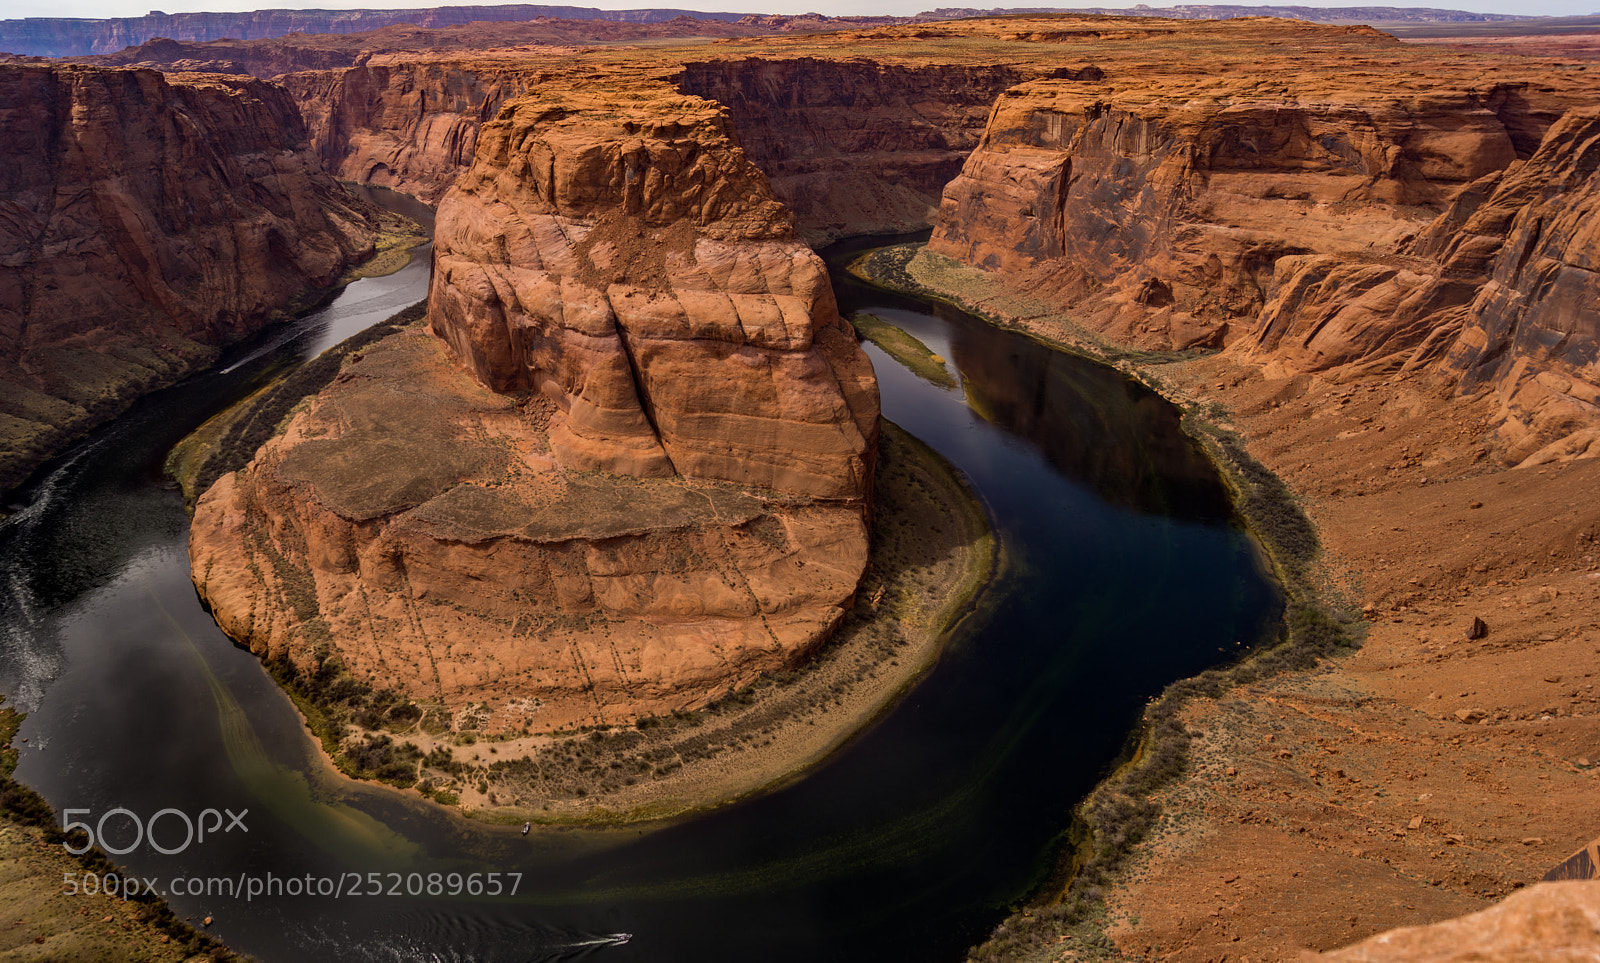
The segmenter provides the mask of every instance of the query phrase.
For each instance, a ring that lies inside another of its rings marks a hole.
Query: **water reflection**
[[[947,318],[954,330],[951,351],[961,372],[967,403],[978,415],[1034,445],[1057,471],[1086,485],[1109,502],[1144,512],[1192,520],[1224,520],[1233,515],[1228,496],[1211,465],[1181,428],[1180,412],[1145,386],[1108,367],[1049,349],[1022,336],[996,337],[992,330],[978,330],[963,317]]]

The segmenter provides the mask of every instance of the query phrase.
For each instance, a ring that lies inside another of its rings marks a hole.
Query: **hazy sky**
[[[632,9],[656,6],[707,10],[788,13],[815,12],[832,15],[890,14],[908,15],[943,6],[1044,6],[1048,0],[861,0],[764,0],[719,2],[627,0],[570,0],[570,4],[611,9]],[[1563,16],[1588,15],[1600,12],[1600,0],[1449,0],[1445,2],[1419,3],[1402,0],[1373,0],[1369,3],[1319,0],[1297,0],[1303,6],[1360,6],[1364,5],[1427,6],[1483,12],[1514,13],[1532,16]],[[266,8],[319,9],[427,7],[452,5],[446,0],[250,0],[153,0],[164,12],[242,10]],[[0,0],[0,18],[31,17],[121,17],[142,15],[152,9],[152,0]],[[1140,0],[1100,0],[1096,2],[1068,3],[1064,6],[1132,6]],[[1184,0],[1143,0],[1153,6],[1167,6]],[[1296,0],[1278,0],[1290,4]]]

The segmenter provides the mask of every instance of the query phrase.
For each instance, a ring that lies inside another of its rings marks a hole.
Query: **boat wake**
[[[321,930],[308,941],[307,950],[336,949],[341,959],[372,963],[557,963],[590,958],[607,950],[625,946],[635,938],[631,932],[589,933],[522,921],[487,924],[480,920],[441,917],[426,921],[416,919],[404,931],[356,937],[356,933]]]

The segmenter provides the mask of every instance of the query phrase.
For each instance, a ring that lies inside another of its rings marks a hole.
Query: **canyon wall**
[[[816,245],[849,235],[895,233],[921,230],[931,225],[943,186],[955,176],[977,143],[994,100],[1003,91],[1038,71],[1006,65],[916,65],[859,59],[836,61],[812,58],[750,59],[689,62],[677,82],[682,90],[728,106],[742,146],[771,181],[775,193],[793,210],[803,238]]]
[[[930,249],[980,267],[1029,278],[1026,284],[1072,306],[1093,327],[1119,340],[1156,347],[1220,346],[1242,334],[1261,309],[1279,258],[1311,254],[1373,255],[1387,253],[1419,230],[1463,186],[1514,161],[1517,146],[1489,96],[1444,88],[1358,100],[1291,90],[1271,98],[1250,95],[1230,80],[1193,79],[1160,91],[1105,82],[1036,81],[1011,89],[998,101],[982,143],[947,189]]]
[[[294,104],[282,89],[253,80],[100,68],[0,65],[0,279],[0,419],[7,443],[0,461],[0,490],[14,485],[70,439],[123,409],[140,393],[162,386],[214,359],[217,347],[250,334],[307,293],[334,284],[347,267],[372,252],[373,214],[330,178],[306,146],[306,133]]]
[[[439,204],[428,335],[415,331],[368,350],[243,471],[223,478],[198,503],[190,546],[196,584],[226,630],[264,656],[308,666],[335,656],[357,677],[478,712],[492,729],[610,723],[696,706],[798,660],[828,636],[850,603],[867,561],[865,513],[876,450],[878,403],[872,368],[836,308],[822,263],[794,234],[790,215],[732,139],[725,109],[651,81],[596,83],[592,78],[510,102],[481,132],[474,164]]]
[[[1313,371],[1336,380],[1397,371],[1426,371],[1457,384],[1463,393],[1493,386],[1504,400],[1498,439],[1506,461],[1580,454],[1600,436],[1593,363],[1597,312],[1589,280],[1587,213],[1592,206],[1593,110],[1572,107],[1580,93],[1517,80],[1482,87],[1446,77],[1408,80],[1380,98],[1315,75],[1267,99],[1224,78],[1191,79],[1162,91],[1116,83],[1040,80],[1018,85],[1001,96],[977,150],[945,192],[930,250],[1000,274],[1113,340],[1150,349],[1230,347],[1280,377]]]
[[[328,169],[343,179],[393,188],[435,205],[474,158],[480,126],[495,117],[506,100],[532,90],[550,74],[535,67],[478,65],[447,61],[371,63],[342,70],[293,73],[280,79],[301,109],[312,135],[312,145]]]
[[[1448,380],[1463,394],[1492,388],[1502,402],[1495,420],[1504,459],[1516,463],[1584,455],[1600,438],[1600,370],[1596,366],[1600,308],[1594,276],[1592,217],[1600,191],[1594,172],[1600,136],[1600,112],[1587,108],[1573,110],[1556,123],[1532,158],[1489,175],[1462,191],[1417,237],[1386,257],[1306,256],[1281,261],[1261,317],[1242,345],[1249,356],[1266,361],[1270,373],[1319,372],[1331,377],[1396,370],[1428,371]]]
[[[1462,333],[1440,368],[1459,379],[1462,392],[1492,386],[1502,401],[1500,434],[1513,459],[1541,460],[1600,453],[1600,249],[1600,109],[1591,107],[1570,111],[1550,132],[1533,158],[1508,171],[1476,216],[1497,225],[1509,219],[1500,251],[1488,268],[1488,279],[1473,302]]]
[[[916,231],[930,226],[943,185],[955,175],[978,140],[995,96],[1020,80],[1049,71],[1011,66],[918,65],[797,58],[687,62],[673,79],[683,92],[722,103],[729,108],[737,141],[768,178],[776,195],[794,214],[801,238],[816,245],[850,234]],[[498,61],[412,61],[386,55],[347,70],[297,73],[280,78],[301,106],[324,164],[346,179],[392,187],[436,203],[472,159],[478,128],[509,98],[528,93],[555,75],[554,69]],[[671,78],[673,70],[650,71]]]

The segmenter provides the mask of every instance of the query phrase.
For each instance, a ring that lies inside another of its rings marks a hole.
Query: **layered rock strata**
[[[749,59],[694,61],[674,72],[669,66],[652,72],[673,80],[682,91],[727,105],[741,146],[768,178],[775,194],[794,214],[802,238],[816,245],[850,234],[922,231],[933,222],[943,185],[956,175],[977,141],[996,95],[1017,82],[1051,70],[1003,65],[926,65],[801,57]],[[302,106],[323,162],[343,178],[386,186],[436,202],[471,162],[479,129],[508,99],[528,93],[562,74],[527,62],[422,60],[380,56],[347,70],[304,72],[280,78]]]
[[[1450,76],[1397,76],[1383,94],[1318,67],[1263,84],[1252,78],[1185,76],[1139,87],[1114,69],[1101,80],[1040,79],[1012,87],[997,102],[981,143],[946,190],[929,250],[1002,275],[1115,341],[1155,349],[1232,347],[1278,376],[1315,372],[1338,380],[1399,371],[1426,371],[1469,393],[1491,386],[1505,399],[1498,432],[1502,458],[1510,462],[1581,454],[1600,437],[1600,408],[1595,408],[1594,334],[1600,319],[1589,280],[1587,214],[1593,203],[1589,154],[1596,121],[1578,89],[1511,80],[1481,87]]]
[[[815,245],[854,234],[885,234],[921,230],[933,224],[943,186],[955,176],[980,137],[990,108],[998,94],[1039,70],[1007,65],[958,65],[879,63],[864,59],[837,61],[808,58],[701,61],[686,64],[678,83],[684,91],[727,105],[745,150],[771,181],[774,191],[794,213],[802,236]]]
[[[374,214],[329,177],[306,145],[306,133],[294,104],[281,88],[251,80],[98,68],[10,65],[0,70],[0,312],[0,419],[7,443],[0,459],[0,489],[13,485],[64,442],[121,410],[138,394],[170,382],[216,357],[216,348],[256,330],[299,297],[334,283],[348,266],[373,252]]]
[[[243,472],[223,478],[198,504],[190,547],[196,583],[226,630],[266,657],[307,664],[336,653],[356,676],[458,708],[480,703],[497,727],[611,723],[698,705],[802,657],[831,632],[866,567],[865,505],[870,489],[879,410],[873,371],[835,307],[822,263],[794,236],[789,215],[730,137],[725,110],[648,82],[635,86],[550,90],[510,104],[483,131],[474,165],[440,205],[430,306],[431,333],[399,336],[366,353]]]
[[[1306,256],[1281,260],[1264,309],[1244,345],[1250,356],[1267,362],[1269,375],[1313,372],[1344,379],[1367,372],[1430,371],[1450,381],[1464,394],[1492,388],[1501,402],[1495,421],[1507,461],[1533,463],[1585,454],[1600,440],[1600,345],[1600,292],[1595,281],[1594,211],[1600,200],[1594,157],[1600,146],[1600,110],[1572,110],[1555,125],[1532,158],[1488,175],[1459,193],[1448,208],[1416,238],[1388,257]]]
[[[429,203],[436,203],[474,160],[480,126],[497,115],[506,100],[526,93],[550,78],[550,73],[528,65],[473,65],[447,61],[423,60],[413,62],[369,63],[343,70],[298,72],[280,79],[298,104],[312,133],[312,145],[326,166],[341,178],[409,193]]]
[[[1363,256],[1389,252],[1420,229],[1463,185],[1508,166],[1518,156],[1512,134],[1482,93],[1441,88],[1362,98],[1289,88],[1265,97],[1250,81],[1234,78],[1188,78],[1156,93],[1127,83],[1042,80],[1013,87],[998,101],[981,144],[946,190],[930,249],[976,266],[1027,278],[1084,314],[1088,323],[1116,339],[1158,347],[1218,346],[1243,334],[1260,311],[1280,258],[1312,254]]]

